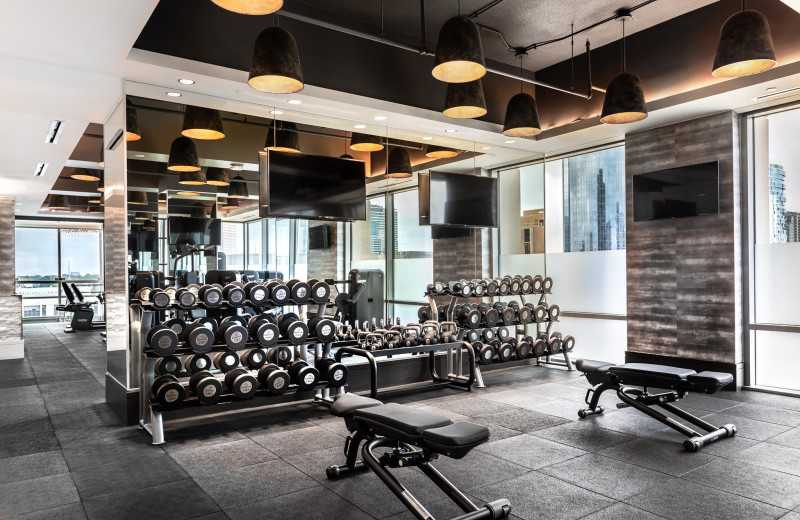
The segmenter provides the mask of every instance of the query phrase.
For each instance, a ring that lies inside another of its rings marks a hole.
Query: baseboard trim
[[[23,359],[24,357],[24,342],[23,338],[18,340],[10,340],[0,341],[0,360]]]
[[[722,389],[735,391],[743,386],[744,363],[733,363],[717,362],[685,358],[679,358],[667,356],[626,351],[625,356],[625,363],[644,363],[664,365],[694,370],[698,372],[705,371],[711,371],[729,373],[734,376],[734,382]]]
[[[128,426],[137,424],[139,419],[139,390],[129,390],[120,384],[118,380],[106,373],[106,403]]]

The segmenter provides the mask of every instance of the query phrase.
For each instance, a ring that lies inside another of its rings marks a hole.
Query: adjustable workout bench
[[[578,360],[576,366],[595,387],[588,390],[585,399],[590,408],[578,411],[579,417],[584,418],[590,415],[603,413],[604,408],[598,404],[601,394],[607,390],[615,390],[618,396],[624,402],[616,404],[618,408],[631,406],[689,437],[683,444],[687,451],[693,452],[718,439],[735,435],[736,427],[732,424],[717,427],[671,404],[684,397],[691,391],[713,394],[734,380],[732,374],[705,371],[698,373],[692,370],[660,365],[634,363],[621,365],[589,360]],[[682,419],[709,432],[702,434],[652,408],[658,406]],[[648,387],[668,390],[660,393],[649,393]]]
[[[489,439],[489,429],[483,426],[465,422],[453,423],[449,418],[412,407],[393,403],[385,404],[373,399],[352,394],[342,394],[331,407],[331,414],[343,418],[352,435],[347,438],[345,445],[346,465],[327,467],[326,474],[330,480],[346,476],[370,468],[419,520],[435,520],[425,508],[386,468],[417,466],[466,513],[452,520],[496,520],[509,518],[511,510],[509,501],[504,499],[493,501],[479,508],[429,463],[441,454],[456,459],[463,458],[470,450]],[[392,448],[379,457],[373,452],[380,448]],[[366,442],[361,451],[362,460],[358,460],[359,444]]]

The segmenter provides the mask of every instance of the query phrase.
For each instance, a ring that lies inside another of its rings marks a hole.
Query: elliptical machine
[[[105,321],[93,321],[94,313],[92,306],[95,302],[89,302],[85,301],[83,296],[76,284],[72,283],[70,287],[65,281],[60,284],[68,301],[67,305],[59,305],[56,310],[72,313],[72,318],[69,326],[65,327],[64,333],[73,333],[82,330],[98,330],[105,329],[106,325]],[[104,304],[104,297],[100,293],[97,298],[97,303]]]

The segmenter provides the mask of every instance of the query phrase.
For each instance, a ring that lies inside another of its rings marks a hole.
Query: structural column
[[[0,279],[0,359],[20,359],[24,357],[24,342],[22,336],[22,309],[21,296],[15,294],[15,198],[8,196],[0,196],[0,250],[0,270],[4,274]]]

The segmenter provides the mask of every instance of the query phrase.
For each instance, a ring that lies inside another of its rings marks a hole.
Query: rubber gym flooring
[[[168,423],[166,446],[149,446],[149,437],[135,427],[124,427],[104,402],[105,352],[98,333],[63,334],[61,324],[25,326],[26,360],[0,361],[0,518],[38,519],[291,519],[314,520],[409,519],[413,518],[371,472],[336,482],[327,481],[323,470],[330,464],[343,462],[344,422],[306,404],[280,412],[224,415],[187,424]],[[724,392],[714,396],[692,395],[678,404],[717,423],[734,422],[740,431],[736,437],[719,441],[692,455],[681,450],[682,437],[632,409],[616,410],[612,396],[605,398],[606,415],[577,421],[577,413],[589,384],[582,377],[559,369],[529,366],[486,373],[487,388],[468,393],[451,389],[406,395],[397,400],[454,418],[486,424],[491,430],[491,441],[458,461],[441,457],[435,466],[478,502],[508,497],[516,518],[539,519],[771,519],[800,520],[800,399],[750,392]],[[404,468],[395,473],[437,518],[451,518],[460,511],[416,469]]]

